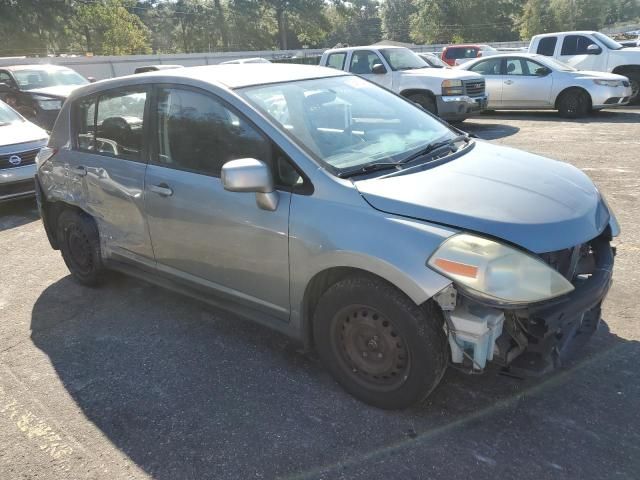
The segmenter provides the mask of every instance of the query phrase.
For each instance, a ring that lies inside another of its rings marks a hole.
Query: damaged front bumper
[[[487,305],[450,287],[436,298],[445,313],[447,330],[453,363],[462,364],[473,370],[482,370],[489,360],[517,375],[541,375],[561,365],[574,349],[588,339],[598,326],[601,316],[601,305],[611,286],[615,251],[611,246],[608,238],[604,235],[592,241],[567,251],[565,266],[556,265],[571,281],[575,288],[571,293],[549,301],[512,308],[505,306]]]

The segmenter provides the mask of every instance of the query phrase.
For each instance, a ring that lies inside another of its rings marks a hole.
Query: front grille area
[[[32,179],[22,181],[4,184],[0,183],[0,199],[4,197],[9,197],[32,193],[35,191],[35,181]]]
[[[36,156],[40,149],[36,149],[36,150],[0,155],[0,169],[15,168],[34,164]],[[18,163],[14,161],[15,164],[11,163],[10,159],[15,156],[20,157],[20,162]]]
[[[464,83],[465,89],[465,93],[469,96],[479,96],[485,93],[485,80],[466,80],[462,83]]]

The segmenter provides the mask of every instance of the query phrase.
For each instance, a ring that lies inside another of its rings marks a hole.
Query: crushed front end
[[[574,348],[588,339],[598,326],[601,316],[601,305],[611,285],[615,250],[610,244],[611,236],[609,229],[600,236],[586,243],[564,250],[542,254],[537,257],[569,281],[573,287],[572,291],[552,299],[528,304],[509,305],[480,298],[453,284],[434,297],[445,313],[445,327],[449,340],[453,363],[463,366],[470,371],[482,371],[489,360],[517,375],[539,375],[558,367]]]

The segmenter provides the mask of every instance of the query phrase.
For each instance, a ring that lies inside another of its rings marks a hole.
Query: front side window
[[[340,70],[344,69],[344,65],[346,57],[346,52],[341,52],[339,53],[335,53],[328,56],[327,62],[327,66],[333,68]]]
[[[269,163],[271,153],[270,142],[248,122],[220,101],[207,94],[181,88],[161,88],[158,93],[157,114],[157,163],[163,166],[214,176],[219,176],[222,167],[227,161],[243,158],[254,158]]]
[[[413,104],[388,91],[355,76],[342,76],[247,87],[239,90],[240,95],[280,126],[282,130],[319,162],[329,166],[336,174],[376,162],[399,162],[408,158],[431,142],[454,137],[455,133],[446,126]]]
[[[494,58],[487,60],[481,61],[469,68],[469,70],[484,75],[501,75],[501,70],[502,58]]]
[[[557,37],[543,37],[539,42],[537,50],[538,54],[546,56],[553,56],[554,54],[557,42]]]
[[[591,45],[596,45],[592,40],[585,36],[579,35],[569,35],[564,38],[561,53],[561,55],[582,55],[592,53],[587,49]]]
[[[425,68],[429,66],[424,60],[411,50],[403,48],[395,48],[393,49],[381,49],[380,52],[387,61],[392,70],[408,70]]]
[[[93,129],[95,136],[94,145],[89,144],[89,148],[102,155],[112,156],[129,160],[142,161],[144,115],[147,98],[146,89],[139,89],[115,90],[100,94],[97,101],[97,112],[94,116],[96,120]],[[87,123],[92,115],[91,107],[87,107],[85,115]],[[82,125],[82,103],[80,109],[80,125]],[[77,144],[81,145],[80,133]],[[87,133],[92,133],[89,128]]]
[[[80,86],[90,83],[86,79],[71,69],[64,69],[39,70],[33,69],[23,69],[14,71],[14,75],[21,90],[30,90],[62,85],[75,85]]]
[[[367,74],[373,74],[373,65],[378,64],[382,64],[382,62],[376,53],[372,51],[353,51],[350,66],[350,72],[358,75]]]

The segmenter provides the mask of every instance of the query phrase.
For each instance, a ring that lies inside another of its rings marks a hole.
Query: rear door
[[[505,59],[505,74],[503,78],[502,103],[502,108],[542,108],[551,106],[550,94],[553,80],[553,74],[542,75],[540,69],[544,69],[543,65],[529,59],[520,57],[514,57]]]
[[[147,155],[144,139],[148,131],[148,120],[149,90],[147,86],[133,86],[106,91],[80,100],[72,108],[74,130],[73,139],[73,149],[59,152],[65,173],[68,190],[85,209],[96,218],[105,247],[112,255],[153,263],[153,256],[148,229],[144,214],[144,180]]]
[[[239,302],[255,311],[266,313],[280,320],[288,321],[289,301],[288,225],[290,193],[282,191],[277,209],[273,211],[262,210],[256,204],[255,194],[225,191],[220,179],[221,166],[228,161],[243,158],[253,158],[271,163],[275,154],[271,142],[247,119],[212,93],[184,86],[160,85],[156,87],[150,164],[146,173],[145,206],[158,269],[193,285],[203,287],[218,294],[223,300]]]
[[[480,74],[484,76],[486,87],[486,91],[488,95],[488,107],[489,109],[502,107],[502,98],[504,77],[502,73],[503,65],[503,58],[488,58],[490,59],[483,60],[470,67],[469,70]]]

